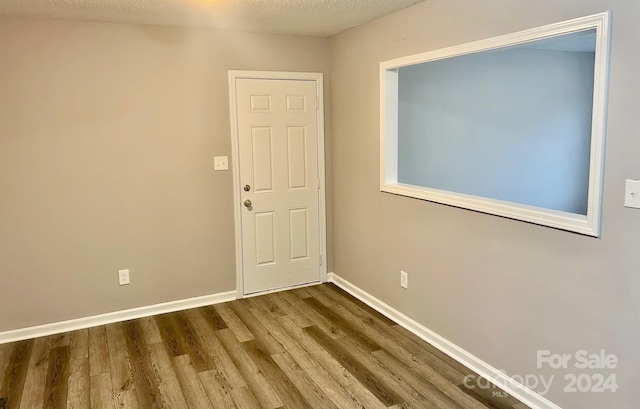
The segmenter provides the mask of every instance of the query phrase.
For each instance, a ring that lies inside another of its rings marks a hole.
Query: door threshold
[[[322,284],[321,279],[316,281],[288,286],[280,287],[272,289],[249,293],[243,295],[242,298],[248,298],[284,291],[300,288],[312,286]]]

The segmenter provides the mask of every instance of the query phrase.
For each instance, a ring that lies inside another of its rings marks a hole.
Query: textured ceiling
[[[113,22],[194,27],[207,27],[231,30],[302,35],[326,37],[418,3],[424,0],[0,0],[0,15],[12,16],[48,17],[89,21]]]

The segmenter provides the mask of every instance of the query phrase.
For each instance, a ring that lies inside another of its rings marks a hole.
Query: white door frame
[[[240,186],[239,148],[236,100],[236,79],[302,80],[315,81],[318,99],[317,104],[317,116],[318,154],[317,163],[319,183],[319,201],[318,205],[319,215],[320,273],[321,282],[327,282],[326,237],[325,147],[324,123],[323,73],[289,72],[251,71],[228,70],[229,84],[230,111],[231,119],[232,167],[234,198],[235,239],[236,265],[236,290],[238,299],[245,297],[243,281],[243,258],[241,213],[242,209]],[[281,290],[281,289],[254,294],[258,295]]]

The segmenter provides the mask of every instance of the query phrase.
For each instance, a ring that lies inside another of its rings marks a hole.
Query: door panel
[[[273,173],[274,175],[273,166],[272,131],[271,127],[251,127],[252,139],[252,158],[253,178],[256,192],[272,192],[274,188]]]
[[[305,127],[288,127],[287,130],[288,152],[288,163],[289,189],[303,189],[307,187],[307,166],[306,131]]]
[[[276,243],[275,232],[275,216],[274,212],[262,212],[260,213],[255,213],[255,241],[256,263],[257,266],[261,266],[269,264],[274,264],[276,261],[276,251],[275,247]]]
[[[250,112],[271,112],[271,95],[251,95],[250,100]]]
[[[308,258],[308,209],[293,209],[289,211],[290,244],[291,250],[290,248],[291,261],[300,260]]]
[[[316,106],[316,81],[299,80],[236,79],[236,100],[240,178],[241,204],[243,284],[245,294],[320,281],[319,179],[318,174],[318,128]],[[249,192],[242,189],[245,185],[251,186]],[[245,200],[250,200],[250,205],[244,206]]]

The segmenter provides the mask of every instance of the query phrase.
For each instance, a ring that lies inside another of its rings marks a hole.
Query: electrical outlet
[[[401,271],[401,279],[400,283],[401,287],[406,288],[404,289],[408,288],[408,276],[407,272]]]
[[[123,269],[125,270],[120,270],[118,271],[119,279],[119,285],[126,285],[130,284],[130,273],[128,269]]]

